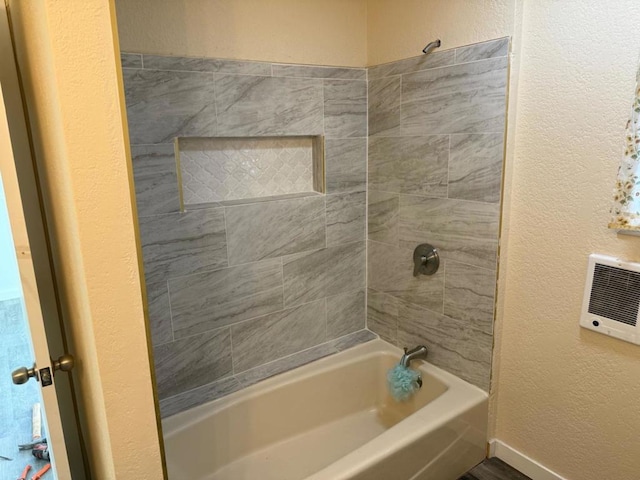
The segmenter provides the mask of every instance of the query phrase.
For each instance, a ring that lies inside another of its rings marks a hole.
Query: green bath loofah
[[[404,367],[401,365],[396,365],[395,367],[388,371],[387,377],[388,387],[391,394],[396,401],[406,401],[419,389],[418,380],[420,376],[418,372],[409,368]]]

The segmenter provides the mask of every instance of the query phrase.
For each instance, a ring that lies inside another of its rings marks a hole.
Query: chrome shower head
[[[435,49],[441,46],[441,41],[442,40],[438,39],[434,41],[433,41],[426,45],[424,49],[422,51],[424,54],[428,54]]]

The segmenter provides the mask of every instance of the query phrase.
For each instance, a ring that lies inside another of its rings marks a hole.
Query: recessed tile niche
[[[285,137],[222,137],[178,138],[176,147],[182,202],[184,209],[215,205],[232,205],[272,199],[323,194],[325,190],[323,136],[289,136]]]

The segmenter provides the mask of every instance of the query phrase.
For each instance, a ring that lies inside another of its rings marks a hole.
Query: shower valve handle
[[[438,252],[436,248],[429,244],[421,244],[416,247],[413,254],[414,268],[413,276],[417,277],[420,275],[432,275],[436,273],[439,267],[440,260]]]

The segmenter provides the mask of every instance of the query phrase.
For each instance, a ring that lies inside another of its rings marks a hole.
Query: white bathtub
[[[488,395],[480,389],[426,362],[414,361],[411,366],[420,369],[424,383],[422,389],[408,403],[396,403],[386,390],[386,373],[400,358],[402,351],[381,340],[376,340],[277,376],[225,397],[163,420],[167,466],[170,480],[292,480],[296,479],[325,480],[355,479],[362,480],[454,480],[485,458]]]

